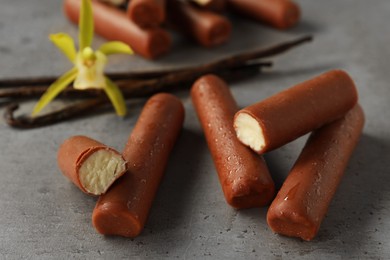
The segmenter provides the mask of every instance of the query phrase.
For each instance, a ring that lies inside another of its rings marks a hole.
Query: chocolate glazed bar
[[[270,207],[268,211],[267,218],[268,223],[272,230],[277,233],[288,236],[299,237],[305,240],[312,240],[318,232],[321,223],[328,209],[330,203],[340,182],[352,153],[358,141],[362,131],[364,123],[364,115],[361,106],[357,105],[351,110],[344,117],[319,129],[312,133],[308,140],[299,157]]]
[[[100,195],[106,192],[113,182],[123,175],[127,169],[126,162],[118,152],[111,148],[97,141],[85,136],[73,136],[63,142],[58,151],[57,158],[58,165],[63,174],[85,193],[92,195]]]
[[[274,184],[264,160],[261,156],[259,156],[239,142],[235,135],[233,127],[233,117],[238,108],[234,99],[227,85],[219,78],[213,75],[208,75],[202,77],[195,82],[191,90],[191,95],[193,103],[205,134],[206,139],[212,156],[226,200],[233,208],[244,208],[257,207],[267,205],[274,196]]]
[[[165,19],[165,0],[131,0],[128,5],[127,12],[128,17],[135,23],[139,26],[143,28],[155,27],[161,24]]]
[[[212,47],[220,45],[229,39],[231,32],[231,24],[227,19],[220,15],[207,10],[201,9],[189,3],[178,0],[167,0],[167,5],[168,19],[172,27],[178,30],[184,34],[196,40],[200,44],[205,47]]]
[[[280,29],[287,29],[292,27],[296,25],[300,18],[300,10],[298,5],[293,2],[289,0],[227,0],[229,7],[235,11],[245,16],[250,17],[258,21],[263,22],[275,28]]]
[[[164,173],[170,153],[175,143],[183,124],[184,116],[184,109],[181,101],[172,95],[161,93],[155,95],[148,100],[128,140],[125,148],[123,152],[123,156],[128,163],[128,170],[121,179],[116,182],[109,190],[106,194],[100,197],[93,212],[92,220],[94,226],[100,234],[111,235],[118,235],[128,237],[134,237],[140,234],[144,226],[157,190]]]
[[[226,6],[226,0],[191,0],[191,2],[202,8],[209,10],[211,10],[217,12],[221,12],[225,10]]]
[[[116,40],[121,41],[129,45],[133,49],[135,53],[142,55],[144,57],[152,59],[157,57],[169,51],[171,46],[171,39],[169,34],[164,30],[159,28],[143,29],[141,28],[128,18],[124,12],[114,7],[96,1],[92,1],[95,30],[101,36],[109,40]],[[81,0],[64,0],[64,8],[66,16],[74,23],[78,23],[81,3]]]
[[[342,117],[356,104],[358,96],[355,84],[346,72],[339,70],[333,70],[318,76],[312,79],[299,84],[272,96],[262,101],[241,110],[235,115],[234,126],[239,140],[250,147],[255,151],[261,154],[279,147],[313,130]]]

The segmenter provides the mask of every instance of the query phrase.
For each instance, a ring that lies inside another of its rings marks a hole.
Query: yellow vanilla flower
[[[120,89],[104,74],[104,70],[107,60],[107,55],[120,53],[129,54],[133,53],[130,47],[124,43],[116,41],[105,43],[95,52],[90,46],[92,42],[94,29],[92,8],[90,0],[83,0],[80,13],[79,30],[79,50],[77,53],[73,39],[68,34],[62,33],[54,34],[49,37],[56,47],[73,63],[74,67],[63,75],[56,81],[52,84],[42,96],[34,108],[32,115],[35,116],[49,103],[72,82],[75,89],[83,90],[88,89],[100,89],[104,90],[114,107],[118,116],[124,116],[126,113],[126,104]]]

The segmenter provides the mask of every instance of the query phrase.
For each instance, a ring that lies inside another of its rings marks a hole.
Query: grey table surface
[[[96,200],[80,192],[60,173],[56,163],[56,152],[61,142],[72,135],[81,134],[87,135],[121,151],[136,121],[145,100],[135,100],[128,103],[130,115],[123,119],[118,118],[111,110],[98,115],[38,129],[21,131],[10,128],[0,119],[0,259],[64,259],[71,258],[104,259],[130,258],[141,259],[327,259],[390,259],[390,136],[389,132],[390,86],[390,28],[389,24],[390,4],[389,0],[335,0],[321,1],[299,0],[303,13],[302,23],[297,28],[280,34],[287,38],[309,33],[315,35],[315,41],[272,59],[275,65],[265,73],[231,85],[231,89],[241,108],[330,69],[339,68],[348,71],[355,81],[367,119],[363,134],[316,238],[311,242],[275,235],[268,226],[265,219],[267,208],[261,208],[237,211],[228,206],[225,202],[213,164],[187,90],[176,92],[185,105],[186,113],[184,128],[173,152],[143,233],[135,239],[102,236],[95,231],[91,223],[91,216]],[[47,39],[47,34],[63,31],[76,36],[77,30],[62,16],[61,1],[45,0],[16,1],[2,0],[0,6],[0,78],[20,77],[61,74],[69,66]],[[136,57],[112,57],[110,70],[150,69],[196,63],[242,50],[253,48],[264,43],[264,28],[253,22],[236,22],[232,41],[223,47],[211,50],[204,50],[183,41],[176,42],[175,52],[155,62],[146,61]],[[307,138],[303,137],[266,155],[268,166],[279,188]],[[25,105],[26,111],[31,108],[32,103]],[[98,37],[96,43],[104,41]]]

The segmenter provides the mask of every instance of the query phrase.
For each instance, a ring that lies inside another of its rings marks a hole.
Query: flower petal
[[[71,36],[65,33],[56,33],[58,34],[53,34],[49,35],[49,38],[58,49],[72,62],[74,62],[76,58],[76,51],[74,41]]]
[[[106,78],[104,74],[104,70],[107,60],[106,55],[97,50],[94,54],[93,52],[94,60],[87,60],[83,57],[83,53],[77,56],[75,64],[78,70],[78,73],[73,85],[73,88],[83,90],[91,88],[102,89],[106,87]],[[86,47],[84,51],[88,49],[90,47]]]
[[[118,86],[114,83],[108,78],[106,76],[106,88],[104,88],[105,91],[107,95],[114,107],[118,116],[125,116],[127,112],[126,104],[123,96]]]
[[[86,47],[90,46],[92,42],[94,30],[93,13],[91,2],[91,0],[82,0],[81,11],[80,9],[79,30],[79,47],[81,51]]]
[[[99,51],[106,55],[117,54],[123,53],[126,54],[133,54],[133,52],[131,48],[126,44],[122,42],[118,41],[110,41],[112,42],[108,42],[100,46]]]
[[[74,68],[64,74],[47,89],[33,109],[32,116],[36,115],[50,102],[62,91],[76,78],[77,72],[77,68]]]

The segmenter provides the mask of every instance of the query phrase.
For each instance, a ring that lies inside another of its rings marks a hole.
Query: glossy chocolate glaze
[[[125,12],[97,1],[92,1],[95,31],[103,37],[109,40],[116,40],[121,41],[129,45],[133,49],[135,53],[142,55],[144,57],[152,59],[157,57],[169,51],[171,47],[171,37],[165,30],[158,28],[142,29],[126,16]],[[64,0],[64,8],[66,16],[74,23],[78,23],[81,0]]]
[[[364,114],[360,106],[356,105],[353,109],[348,112],[343,118],[324,126],[312,133],[308,140],[299,157],[270,207],[268,211],[267,218],[268,223],[272,230],[277,233],[288,236],[299,237],[305,240],[312,240],[316,235],[333,197],[337,189],[354,149],[357,144],[364,125]]]
[[[157,27],[159,25],[165,20],[165,0],[131,0],[128,5],[127,12],[128,17],[135,23],[139,26],[143,28]]]
[[[203,1],[192,0],[192,2],[200,7],[205,9],[210,10],[217,12],[221,12],[225,10],[226,8],[226,0],[210,0],[208,1],[204,4],[200,3]]]
[[[278,29],[286,29],[290,28],[294,26],[299,22],[300,16],[300,9],[298,5],[293,2],[289,0],[227,0],[229,7],[237,12],[254,19],[265,23],[269,25]]]
[[[184,34],[196,40],[200,44],[205,47],[211,47],[223,44],[225,42],[229,39],[231,32],[231,23],[227,19],[220,15],[207,10],[200,9],[193,5],[179,0],[169,0],[167,3],[167,7],[168,19],[173,28],[177,29]]]
[[[181,130],[184,118],[184,109],[181,101],[171,94],[160,93],[155,95],[148,100],[131,134],[123,151],[123,156],[128,163],[128,170],[121,179],[114,184],[107,193],[100,197],[93,212],[92,220],[94,226],[100,234],[111,235],[118,235],[128,237],[134,237],[140,234],[145,224],[153,201],[166,167],[170,153]]]
[[[100,150],[108,150],[119,155],[119,152],[97,141],[85,136],[74,136],[69,138],[62,143],[58,151],[57,156],[57,162],[59,167],[63,174],[85,193],[89,193],[85,189],[80,181],[79,174],[79,170],[85,160],[94,153]],[[124,174],[124,173],[119,174],[118,178]]]
[[[203,129],[219,178],[226,200],[233,208],[244,208],[257,207],[267,205],[274,196],[274,184],[264,160],[262,157],[256,154],[239,142],[235,135],[233,124],[233,118],[238,109],[237,105],[227,85],[219,78],[213,75],[208,75],[202,77],[195,82],[191,90],[191,94],[192,100]]]
[[[240,110],[235,117],[240,113],[247,113],[257,121],[263,130],[265,145],[258,153],[263,153],[277,148],[293,140],[343,116],[357,103],[358,96],[355,84],[347,73],[341,70],[332,70],[316,77],[287,89],[264,100]]]

